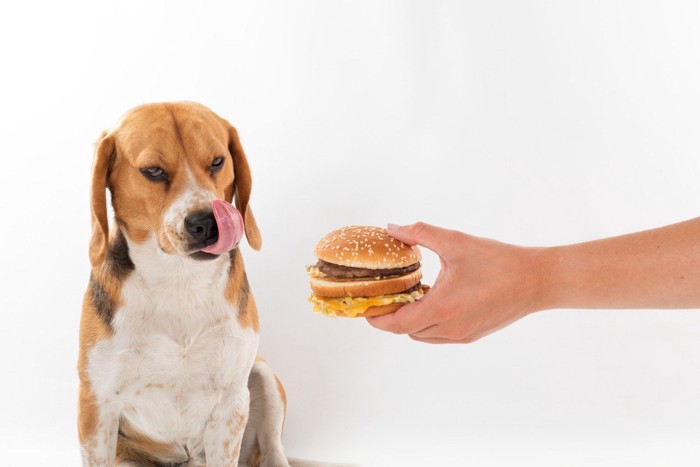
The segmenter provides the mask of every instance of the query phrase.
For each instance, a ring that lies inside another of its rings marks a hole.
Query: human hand
[[[376,328],[398,334],[407,334],[414,340],[431,343],[469,343],[500,329],[530,313],[542,308],[542,296],[537,265],[538,253],[543,249],[521,247],[481,238],[419,222],[408,226],[389,226],[388,234],[408,244],[424,246],[440,256],[441,270],[433,286],[419,301],[405,305],[395,312],[387,315],[367,318],[368,322]]]

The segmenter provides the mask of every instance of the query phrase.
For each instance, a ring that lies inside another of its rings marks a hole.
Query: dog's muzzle
[[[200,249],[215,244],[219,237],[219,232],[215,217],[212,211],[199,211],[190,214],[184,219],[185,229],[192,243],[192,247]]]
[[[241,214],[234,206],[222,200],[213,200],[211,211],[197,211],[190,214],[185,218],[185,229],[191,241],[190,248],[200,250],[199,253],[205,253],[211,255],[221,255],[237,247],[244,233],[244,226]]]

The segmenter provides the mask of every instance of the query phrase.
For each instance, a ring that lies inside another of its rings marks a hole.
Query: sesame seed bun
[[[320,260],[339,265],[357,268],[376,269],[398,268],[409,266],[421,261],[421,253],[417,247],[407,245],[388,235],[386,229],[369,226],[348,226],[330,232],[321,239],[313,252]]]

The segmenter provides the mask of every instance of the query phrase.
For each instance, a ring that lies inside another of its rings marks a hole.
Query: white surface
[[[361,320],[326,319],[311,313],[304,270],[316,241],[329,230],[346,224],[426,221],[509,242],[531,245],[563,244],[649,228],[697,216],[700,211],[700,13],[696,1],[637,1],[319,2],[33,2],[1,7],[0,176],[1,245],[0,444],[4,465],[79,465],[75,426],[77,335],[81,298],[88,279],[88,191],[93,140],[130,107],[144,102],[185,99],[203,102],[238,126],[254,173],[253,205],[265,242],[260,254],[244,247],[250,280],[262,317],[261,351],[285,382],[290,402],[284,441],[293,457],[380,466],[446,465],[619,466],[697,465],[700,460],[700,313],[696,311],[553,311],[534,315],[470,346],[433,347],[377,331]],[[437,276],[438,261],[426,251],[424,265],[429,283]]]

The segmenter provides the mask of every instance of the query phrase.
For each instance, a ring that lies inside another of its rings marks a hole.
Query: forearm
[[[536,251],[536,269],[541,287],[539,309],[572,308],[700,308],[700,217],[687,221],[656,229],[579,244],[541,249]]]

